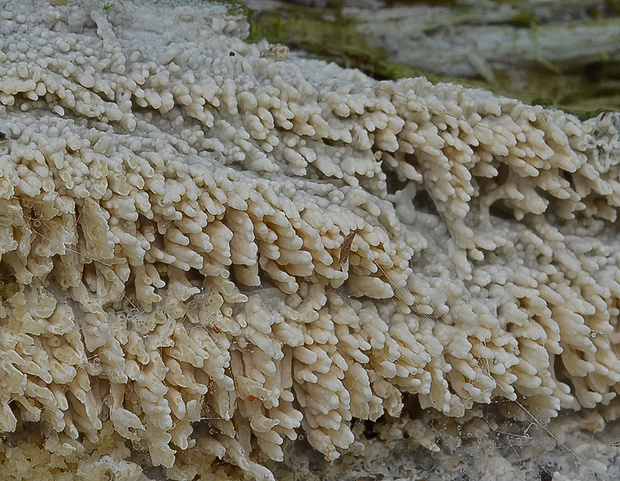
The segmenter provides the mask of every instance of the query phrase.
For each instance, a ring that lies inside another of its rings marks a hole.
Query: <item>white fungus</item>
[[[620,200],[620,116],[608,113],[582,123],[573,116],[450,84],[433,85],[423,78],[378,83],[358,73],[315,62],[266,55],[265,44],[246,44],[247,24],[220,6],[197,4],[180,8],[171,16],[165,6],[114,2],[111,8],[71,1],[40,12],[36,2],[4,2],[0,98],[0,432],[14,432],[27,421],[44,423],[50,433],[46,448],[61,455],[102,439],[129,439],[157,465],[179,470],[179,452],[196,452],[234,464],[258,480],[273,476],[257,462],[256,450],[274,460],[283,460],[282,441],[305,432],[311,445],[332,460],[355,441],[350,421],[400,415],[404,392],[417,396],[421,406],[455,416],[498,397],[529,405],[543,423],[562,411],[610,403],[620,386],[618,306],[620,298],[620,246],[616,218]]]

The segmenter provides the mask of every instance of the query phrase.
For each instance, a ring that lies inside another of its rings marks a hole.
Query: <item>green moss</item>
[[[529,11],[521,11],[513,16],[512,20],[512,24],[517,27],[530,27],[539,23],[539,19],[537,15],[533,12]]]
[[[270,42],[284,44],[292,48],[306,52],[308,57],[332,61],[346,68],[357,68],[374,78],[383,79],[394,79],[406,77],[426,76],[433,81],[457,81],[461,83],[462,79],[446,78],[431,74],[419,68],[390,60],[390,54],[384,49],[369,45],[354,20],[343,18],[338,9],[309,9],[288,4],[279,11],[257,12],[250,16],[250,30],[249,41],[255,42],[265,38]],[[483,86],[476,82],[474,86]]]
[[[219,2],[226,4],[228,7],[228,14],[233,16],[237,16],[250,17],[252,13],[252,11],[243,1],[239,0],[219,0]]]
[[[616,110],[620,112],[620,82],[594,78],[590,78],[581,72],[570,74],[549,72],[544,69],[532,69],[528,71],[510,71],[496,72],[497,82],[488,88],[499,94],[516,98],[526,103],[558,108],[578,116],[583,120],[597,115],[602,111]],[[515,77],[519,79],[515,86]]]
[[[553,107],[554,103],[552,99],[545,98],[541,97],[540,97],[533,99],[531,102],[532,105],[537,105],[545,107]]]
[[[256,42],[264,38],[273,43],[284,44],[294,49],[306,52],[308,57],[332,61],[346,68],[357,68],[376,79],[396,79],[404,77],[424,76],[433,82],[454,82],[473,88],[482,88],[529,103],[561,108],[582,118],[598,114],[600,110],[620,109],[620,86],[617,81],[612,84],[596,78],[598,69],[604,68],[605,59],[595,59],[592,66],[592,72],[560,73],[558,69],[541,61],[526,71],[494,71],[495,82],[491,82],[437,75],[416,67],[392,61],[389,51],[369,45],[355,21],[343,17],[339,9],[321,9],[300,7],[292,4],[282,7],[279,11],[250,12],[250,35],[248,40]],[[537,25],[538,20],[535,15],[526,11],[516,15],[513,20],[516,25],[539,31],[545,28]]]
[[[380,50],[369,47],[356,29],[353,21],[342,18],[338,9],[305,9],[291,4],[276,12],[264,12],[256,13],[250,17],[251,27],[249,41],[257,41],[264,37],[272,43],[282,43],[298,49],[304,50],[313,55],[328,59],[346,63],[353,64],[372,62],[376,57],[384,55]]]

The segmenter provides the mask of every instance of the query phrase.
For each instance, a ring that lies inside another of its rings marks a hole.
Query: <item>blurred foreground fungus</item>
[[[4,465],[16,477],[29,471],[15,453],[35,448],[28,436],[16,436],[34,422],[42,428],[43,446],[59,472],[88,446],[101,446],[92,476],[103,466],[123,474],[117,479],[139,479],[141,469],[131,455],[144,450],[153,466],[164,466],[172,479],[181,479],[180,454],[199,453],[203,460],[223,459],[256,479],[274,479],[259,461],[259,453],[280,462],[284,439],[304,433],[311,445],[331,461],[354,442],[351,420],[401,415],[404,392],[416,396],[420,406],[460,418],[472,406],[499,398],[521,403],[543,424],[561,412],[609,404],[620,388],[619,344],[620,244],[617,216],[620,200],[619,115],[608,114],[583,122],[570,115],[450,84],[433,85],[421,78],[379,83],[356,71],[296,58],[272,57],[267,43],[246,44],[247,24],[220,5],[117,2],[106,10],[95,2],[58,2],[64,5],[4,1],[0,45],[0,432],[16,434],[14,446],[4,448]]]

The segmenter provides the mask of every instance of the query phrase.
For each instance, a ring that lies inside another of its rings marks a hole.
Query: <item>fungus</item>
[[[423,78],[378,83],[357,72],[318,62],[270,55],[268,44],[246,44],[247,24],[214,4],[175,8],[165,4],[140,5],[127,1],[107,11],[78,2],[46,7],[27,2],[6,6],[0,61],[1,174],[0,179],[0,407],[0,432],[24,431],[26,422],[39,422],[47,432],[46,449],[53,454],[79,453],[87,443],[106,453],[91,468],[100,469],[106,455],[129,464],[130,449],[109,450],[120,439],[132,440],[133,450],[147,450],[151,464],[178,471],[178,453],[192,451],[233,464],[257,479],[273,477],[258,461],[257,451],[276,461],[283,460],[283,442],[304,433],[312,446],[333,461],[354,442],[352,420],[401,415],[404,393],[416,396],[420,406],[460,418],[473,406],[500,398],[519,402],[544,423],[566,409],[592,408],[612,401],[620,385],[618,302],[620,294],[620,253],[616,215],[620,203],[618,114],[606,114],[584,122],[566,114],[450,84],[433,85]]]

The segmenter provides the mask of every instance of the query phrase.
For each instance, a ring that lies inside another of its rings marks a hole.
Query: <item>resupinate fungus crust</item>
[[[503,399],[523,407],[543,424],[562,412],[611,405],[620,387],[620,238],[617,221],[620,198],[620,117],[612,112],[583,122],[571,115],[451,84],[432,85],[424,77],[379,83],[356,71],[286,55],[271,56],[269,44],[247,44],[248,23],[219,4],[118,1],[105,10],[99,2],[0,2],[0,430],[15,440],[0,451],[5,468],[15,477],[32,477],[36,448],[48,455],[47,476],[67,471],[70,458],[83,470],[112,469],[118,479],[140,479],[143,465],[163,466],[171,479],[193,479],[186,459],[223,460],[256,479],[274,479],[260,459],[282,460],[284,441],[302,435],[330,461],[355,443],[351,421],[401,416],[404,395],[415,397],[420,407],[458,418],[477,405]],[[19,463],[17,453],[30,453],[30,464]]]

